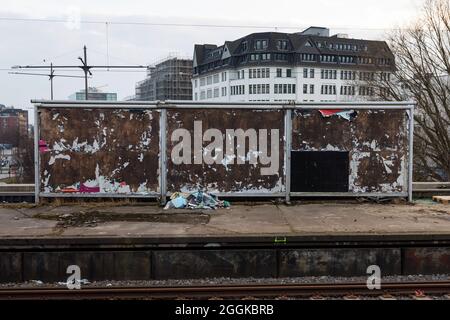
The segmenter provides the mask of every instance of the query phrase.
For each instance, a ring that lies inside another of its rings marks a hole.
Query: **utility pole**
[[[54,69],[60,68],[67,69],[79,68],[84,71],[84,76],[65,76],[68,77],[73,77],[84,78],[85,88],[85,99],[88,100],[89,87],[88,86],[88,79],[92,74],[91,69],[95,68],[110,69],[118,68],[122,69],[143,68],[148,68],[148,66],[138,65],[120,65],[116,66],[104,65],[88,65],[87,58],[87,49],[86,44],[83,48],[83,58],[78,57],[82,64],[80,65],[58,65],[56,66],[51,63],[50,66],[35,66],[31,65],[19,66],[13,66],[12,69],[41,69],[43,68],[50,69],[50,74],[44,74],[50,77],[51,83],[51,96],[53,100],[53,77],[61,75],[54,74]],[[12,74],[27,74],[23,73],[15,72]],[[42,74],[31,74],[34,75],[44,75]]]
[[[80,57],[77,58],[82,62],[82,66],[79,67],[84,71],[85,85],[85,100],[88,100],[88,74],[92,76],[92,74],[90,70],[91,67],[87,65],[87,49],[85,45],[83,48],[84,56],[84,60]]]
[[[74,78],[85,78],[82,76],[71,75],[55,74],[55,71],[53,67],[53,63],[51,63],[50,66],[50,71],[47,75],[47,73],[36,73],[16,72],[9,72],[9,74],[25,75],[38,76],[45,76],[49,78],[50,84],[50,97],[52,101],[54,99],[54,95],[53,78],[57,77]]]
[[[53,65],[51,62],[50,67],[50,73],[49,77],[51,89],[51,100],[53,100],[53,82],[54,74]]]

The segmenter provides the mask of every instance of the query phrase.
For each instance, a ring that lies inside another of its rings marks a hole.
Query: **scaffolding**
[[[176,100],[192,100],[192,86],[191,82],[193,61],[189,58],[177,57],[170,56],[148,68],[147,78],[141,81],[136,84],[136,100],[141,101]]]

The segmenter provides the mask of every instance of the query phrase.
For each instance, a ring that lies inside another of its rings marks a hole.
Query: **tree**
[[[428,0],[423,8],[421,17],[408,28],[393,31],[388,37],[388,43],[396,59],[396,70],[390,80],[382,77],[378,77],[366,84],[375,88],[375,98],[383,100],[415,100],[417,104],[415,115],[414,156],[414,177],[416,181],[433,180],[445,180],[450,179],[450,0]]]

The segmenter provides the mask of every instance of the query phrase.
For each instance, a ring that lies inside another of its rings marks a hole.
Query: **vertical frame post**
[[[35,203],[38,204],[40,200],[39,198],[40,190],[40,164],[39,166],[40,161],[39,156],[40,156],[39,151],[39,136],[40,126],[39,115],[38,106],[34,104],[34,120],[35,124],[34,131],[34,167],[35,173],[34,171],[35,188],[34,192],[35,196]]]
[[[284,172],[285,174],[285,201],[287,205],[290,201],[291,181],[291,160],[292,138],[292,110],[289,108],[285,110],[285,144],[284,148],[285,168]]]
[[[159,134],[160,140],[160,171],[159,169],[160,191],[161,197],[160,201],[161,205],[166,205],[167,187],[167,145],[166,147],[167,139],[167,131],[166,127],[167,119],[167,110],[163,107],[160,112],[160,136]]]
[[[408,109],[409,123],[409,131],[408,129],[409,136],[409,140],[408,161],[408,201],[412,203],[413,197],[413,164],[413,148],[414,126],[414,105],[413,105]]]

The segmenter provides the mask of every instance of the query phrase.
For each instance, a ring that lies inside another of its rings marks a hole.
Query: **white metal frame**
[[[412,101],[392,102],[387,101],[361,102],[297,102],[281,103],[269,102],[259,103],[253,102],[231,103],[179,101],[153,101],[149,102],[137,101],[118,102],[92,101],[79,102],[75,101],[61,101],[31,100],[35,105],[35,134],[34,138],[35,144],[35,198],[38,203],[40,197],[63,197],[67,198],[78,197],[131,198],[159,198],[163,205],[170,194],[167,189],[167,145],[167,109],[257,109],[284,110],[284,127],[285,131],[284,140],[284,192],[255,192],[251,193],[243,192],[217,193],[218,196],[241,197],[284,197],[286,202],[289,202],[291,197],[405,197],[412,202],[413,156],[414,107],[416,103]],[[39,118],[39,108],[50,108],[117,109],[153,109],[160,110],[160,128],[159,139],[160,153],[159,170],[160,174],[159,181],[159,192],[154,192],[147,194],[65,194],[40,192],[40,156],[38,143],[40,127]],[[292,135],[292,111],[301,109],[314,110],[325,109],[380,110],[405,110],[408,117],[408,160],[406,192],[379,193],[375,192],[362,193],[344,192],[291,192],[290,188]]]

